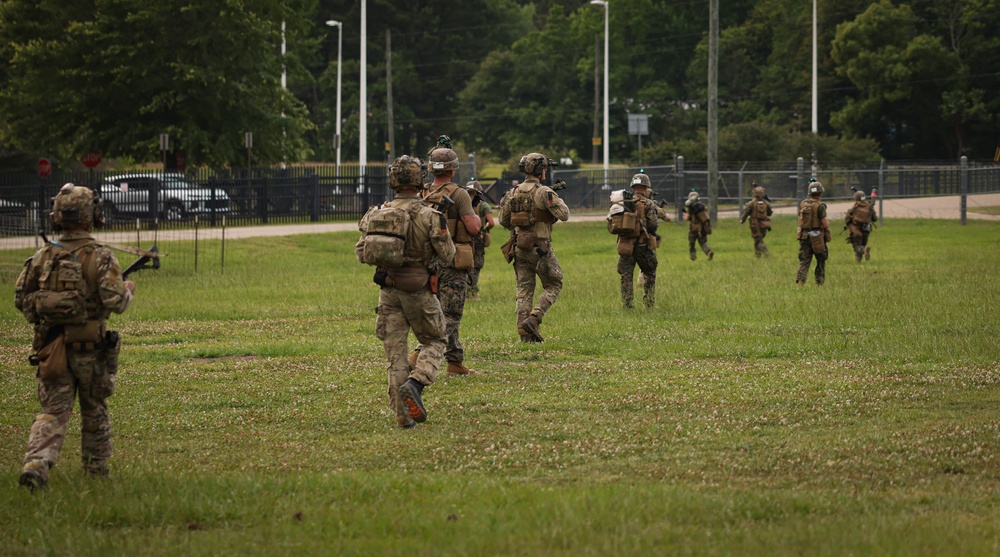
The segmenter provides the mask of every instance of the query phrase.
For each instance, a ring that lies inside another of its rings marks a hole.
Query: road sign
[[[101,163],[102,159],[102,152],[95,150],[93,150],[84,155],[82,159],[84,166],[88,168],[95,168]]]
[[[50,161],[46,158],[40,158],[38,162],[37,169],[38,173],[40,177],[48,177],[51,173],[52,169]]]

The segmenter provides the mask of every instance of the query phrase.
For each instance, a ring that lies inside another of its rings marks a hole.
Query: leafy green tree
[[[133,0],[94,0],[68,3],[51,0],[7,0],[0,4],[0,40],[4,60],[9,62],[0,96],[12,144],[26,151],[47,154],[59,160],[70,160],[91,149],[101,149],[106,155],[143,161],[159,159],[159,135],[169,133],[175,150],[184,152],[191,163],[220,164],[245,162],[244,132],[254,132],[254,158],[264,163],[301,159],[308,154],[301,133],[310,126],[302,105],[281,88],[280,27],[284,18],[292,29],[304,22],[295,15],[309,12],[310,0],[205,0],[195,3],[179,0],[164,0],[152,3]]]

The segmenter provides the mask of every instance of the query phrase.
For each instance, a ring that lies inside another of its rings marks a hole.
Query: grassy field
[[[110,401],[116,445],[111,482],[88,481],[79,470],[79,416],[72,419],[64,450],[46,491],[33,495],[17,487],[20,460],[37,403],[32,369],[27,364],[29,327],[12,306],[13,285],[1,286],[0,427],[0,554],[7,555],[789,555],[997,555],[1000,551],[1000,275],[999,223],[894,220],[872,233],[873,260],[858,266],[841,236],[833,243],[826,286],[795,287],[796,251],[793,217],[778,217],[768,242],[774,257],[756,261],[746,227],[724,219],[711,238],[716,260],[688,261],[685,228],[665,224],[655,311],[621,308],[613,238],[597,223],[558,225],[554,244],[566,276],[564,290],[543,324],[544,345],[519,344],[513,325],[513,272],[494,247],[489,251],[481,301],[468,304],[462,329],[468,364],[478,375],[442,378],[424,391],[429,420],[411,431],[398,430],[386,405],[383,351],[373,333],[377,288],[353,255],[354,233],[229,241],[225,273],[163,269],[138,275],[138,299],[127,314],[112,319],[125,340],[117,393]]]

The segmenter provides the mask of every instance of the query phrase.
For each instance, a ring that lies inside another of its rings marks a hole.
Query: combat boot
[[[421,396],[424,385],[423,385],[411,377],[408,381],[399,387],[399,398],[403,407],[409,418],[418,423],[426,422],[427,413],[423,405]]]
[[[466,367],[463,363],[459,362],[451,362],[449,361],[446,369],[447,373],[455,375],[470,375],[475,373],[475,371]]]
[[[28,469],[23,471],[19,478],[19,485],[24,487],[33,492],[45,488],[47,483],[46,479],[38,472],[32,469]]]
[[[690,259],[691,261],[695,261],[697,258],[697,253],[693,250],[691,251],[690,252]]]
[[[521,327],[525,332],[526,334],[530,336],[533,342],[544,342],[544,338],[540,334],[539,327],[541,323],[541,319],[534,315],[531,315],[521,323]]]
[[[867,247],[864,248],[864,257],[866,261],[870,260],[870,247],[865,246]]]
[[[712,261],[714,257],[714,253],[713,251],[709,251],[707,255],[707,259],[708,261]]]
[[[415,349],[407,358],[411,366],[416,366],[417,361],[420,353],[420,349]]]

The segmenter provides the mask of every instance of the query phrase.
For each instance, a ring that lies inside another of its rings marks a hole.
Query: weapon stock
[[[122,276],[123,280],[128,278],[129,275],[133,272],[149,268],[156,269],[160,269],[160,256],[158,252],[158,249],[154,244],[147,253],[140,255],[135,261],[122,271]],[[153,264],[148,264],[151,260]]]

